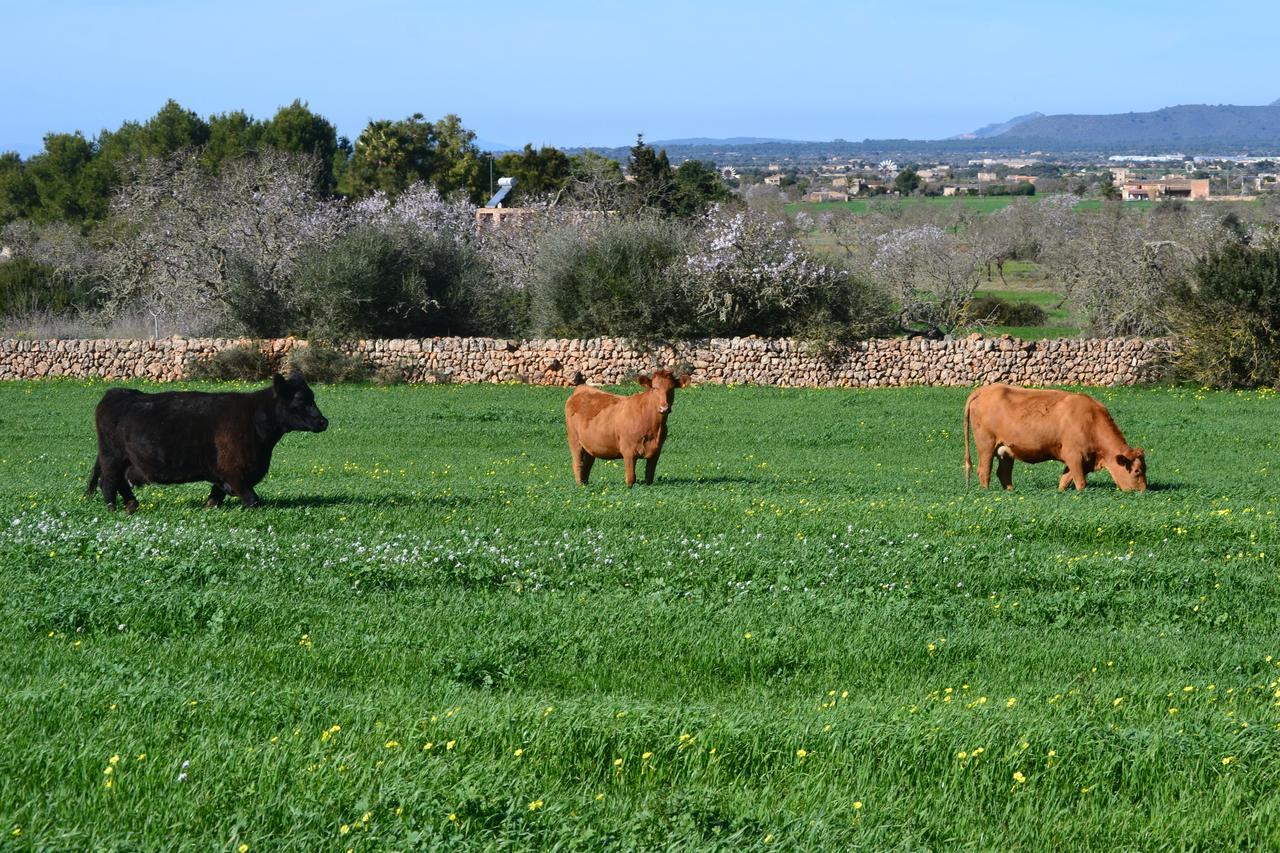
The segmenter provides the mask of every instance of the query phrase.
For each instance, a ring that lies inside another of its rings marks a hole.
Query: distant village
[[[794,199],[814,203],[835,202],[902,192],[901,174],[909,170],[914,177],[909,184],[915,193],[933,196],[989,196],[1073,192],[1081,194],[1098,192],[1126,201],[1151,201],[1163,199],[1213,200],[1241,200],[1280,190],[1280,158],[1173,155],[1151,156],[1115,156],[1091,161],[1058,157],[999,157],[939,162],[899,163],[892,159],[873,161],[832,157],[824,162],[797,162],[785,157],[769,162],[719,166],[724,180],[743,188],[756,183],[790,189]]]

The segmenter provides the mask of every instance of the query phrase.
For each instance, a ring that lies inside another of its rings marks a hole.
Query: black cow
[[[138,505],[131,487],[151,483],[171,484],[204,481],[213,483],[206,507],[218,507],[228,493],[237,495],[248,508],[260,503],[253,487],[267,475],[273,448],[286,432],[300,430],[323,432],[329,423],[316,406],[313,393],[301,375],[295,372],[288,379],[276,374],[270,387],[251,393],[164,392],[152,394],[117,388],[108,390],[96,408],[98,453],[85,496],[92,497],[101,481],[102,494],[109,507],[115,509],[117,493],[124,497],[126,512],[133,513]]]

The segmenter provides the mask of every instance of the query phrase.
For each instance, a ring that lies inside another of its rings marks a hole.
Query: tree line
[[[563,193],[574,181],[612,179],[618,184],[612,203],[652,209],[667,215],[691,216],[701,211],[707,203],[728,198],[728,190],[711,164],[691,160],[673,168],[664,151],[656,152],[639,137],[628,162],[631,179],[625,187],[622,163],[589,152],[571,157],[555,147],[526,145],[521,151],[495,154],[480,150],[474,133],[453,113],[431,122],[419,112],[400,120],[372,119],[353,142],[338,133],[334,125],[299,99],[279,109],[270,119],[259,119],[239,110],[203,117],[170,99],[155,115],[142,122],[130,121],[90,138],[80,131],[46,134],[42,151],[25,160],[14,152],[0,153],[0,226],[22,219],[36,223],[63,222],[92,227],[108,219],[112,198],[133,176],[141,163],[196,149],[200,168],[213,175],[239,160],[270,151],[310,156],[320,164],[314,173],[318,194],[359,200],[380,192],[395,195],[420,182],[434,188],[440,195],[480,204],[489,196],[495,176],[516,176],[516,189],[508,205]]]

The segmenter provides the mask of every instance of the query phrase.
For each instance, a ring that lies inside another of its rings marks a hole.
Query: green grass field
[[[979,214],[987,214],[1006,208],[1021,197],[1033,202],[1045,196],[909,196],[905,198],[882,196],[860,199],[852,199],[846,202],[795,202],[785,205],[785,209],[790,215],[803,211],[810,213],[844,210],[857,214],[862,214],[893,206],[926,206],[938,209],[947,209],[955,205],[962,205]],[[1076,206],[1077,210],[1093,212],[1102,210],[1102,199],[1081,199]],[[1126,209],[1144,212],[1149,211],[1155,202],[1147,201],[1132,201],[1123,203]]]
[[[656,486],[626,491],[619,463],[597,463],[590,488],[572,486],[562,424],[563,390],[518,386],[318,387],[330,431],[285,437],[257,509],[200,510],[205,485],[147,488],[132,518],[80,498],[93,455],[92,412],[103,384],[50,382],[0,384],[0,720],[0,838],[13,849],[347,850],[474,846],[574,849],[1273,848],[1280,844],[1280,474],[1276,395],[1165,388],[1097,390],[1133,444],[1147,447],[1152,491],[1121,494],[1103,472],[1084,493],[1057,493],[1058,465],[1017,466],[1013,494],[964,488],[960,431],[965,389],[825,390],[701,387],[679,393]]]

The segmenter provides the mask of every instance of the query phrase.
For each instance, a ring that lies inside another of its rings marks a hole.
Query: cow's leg
[[[1069,467],[1064,467],[1064,472],[1060,478],[1058,490],[1063,491],[1066,489],[1067,485],[1071,483],[1072,477]]]
[[[655,450],[650,457],[646,458],[645,475],[644,481],[645,485],[653,485],[654,478],[660,454],[660,450]]]
[[[586,485],[593,459],[585,450],[577,440],[573,432],[569,430],[568,441],[574,478],[578,485]]]
[[[980,486],[985,489],[989,487],[995,448],[993,443],[978,443],[978,478]]]
[[[260,502],[260,500],[252,486],[240,479],[230,479],[225,483],[225,488],[235,495],[240,498],[244,506],[248,508],[256,507]]]
[[[210,494],[203,506],[208,509],[217,508],[222,504],[227,492],[220,484],[213,483]]]
[[[630,453],[623,456],[625,471],[625,480],[626,484],[629,488],[633,486],[636,480],[635,470],[637,457],[634,453]]]
[[[116,509],[118,485],[121,478],[124,466],[110,460],[100,458],[99,464],[100,468],[100,485],[104,501],[111,510]]]
[[[1014,461],[1013,456],[1007,452],[998,454],[999,458],[997,470],[997,476],[1002,487],[1006,490],[1013,490],[1012,474]]]
[[[125,502],[124,506],[126,513],[131,514],[136,511],[138,507],[138,503],[132,489],[128,476],[129,469],[127,463],[123,463],[118,466],[119,475],[116,487],[120,495],[124,498]]]
[[[1067,472],[1060,480],[1059,490],[1065,490],[1067,482],[1073,482],[1077,491],[1084,491],[1086,484],[1086,470],[1083,458],[1076,456],[1064,460]]]

